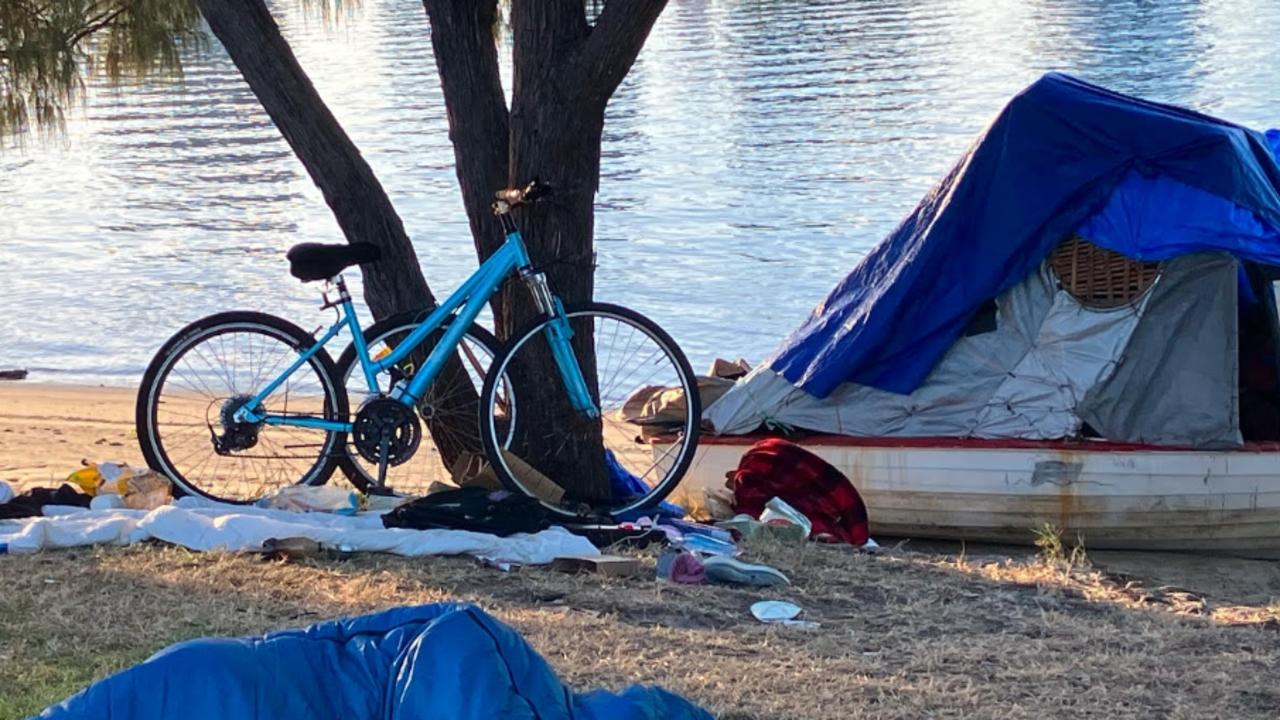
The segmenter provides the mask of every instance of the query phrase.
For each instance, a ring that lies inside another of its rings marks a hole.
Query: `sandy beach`
[[[139,465],[143,463],[134,432],[134,405],[137,392],[131,388],[79,385],[59,385],[4,381],[0,386],[0,478],[16,488],[57,484],[82,465],[82,460],[99,461],[120,461]]]

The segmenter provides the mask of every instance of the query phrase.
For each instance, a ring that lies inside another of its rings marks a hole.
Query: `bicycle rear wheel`
[[[592,303],[566,310],[574,335],[572,343],[588,386],[602,414],[594,420],[568,409],[567,392],[551,357],[548,330],[552,317],[543,317],[515,336],[491,366],[481,399],[481,433],[487,455],[499,479],[510,489],[535,497],[550,510],[564,517],[618,515],[652,508],[673,491],[691,463],[699,435],[701,411],[696,379],[682,351],[660,327],[635,311],[615,305]],[[520,413],[511,417],[504,402],[504,392],[520,397]]]
[[[320,485],[331,476],[346,433],[290,426],[235,422],[234,415],[316,341],[309,334],[281,318],[254,312],[228,312],[204,318],[182,329],[161,348],[145,372],[136,407],[137,434],[148,466],[168,476],[183,491],[226,502],[249,503],[278,488],[295,484]],[[262,408],[272,415],[332,420],[348,417],[347,399],[328,355],[322,348],[265,399]]]

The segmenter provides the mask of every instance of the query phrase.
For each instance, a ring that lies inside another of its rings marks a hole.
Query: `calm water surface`
[[[668,328],[700,367],[717,355],[762,359],[852,265],[900,219],[1015,92],[1046,70],[1064,70],[1123,91],[1190,106],[1260,129],[1280,125],[1280,78],[1274,71],[1275,28],[1280,27],[1280,0],[1129,1],[943,0],[856,2],[848,0],[672,0],[633,71],[609,106],[598,217],[599,297],[636,306]],[[71,117],[66,138],[0,153],[0,257],[7,307],[0,317],[0,366],[28,366],[42,380],[135,381],[152,353],[181,324],[219,309],[246,308],[280,312],[310,329],[325,321],[312,291],[289,279],[282,252],[302,240],[339,241],[340,234],[322,199],[218,46],[189,62],[184,83],[146,82],[111,90],[91,81],[87,106]],[[336,25],[303,13],[299,0],[277,0],[276,10],[303,64],[382,180],[406,222],[429,280],[437,290],[452,288],[474,268],[475,258],[454,177],[443,109],[421,5],[411,0],[365,0],[360,11]]]

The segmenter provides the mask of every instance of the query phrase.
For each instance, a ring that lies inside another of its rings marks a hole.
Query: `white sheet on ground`
[[[148,511],[122,509],[69,511],[59,508],[53,516],[0,522],[0,544],[7,544],[10,554],[37,552],[41,550],[96,545],[128,545],[152,538],[198,551],[219,550],[256,553],[269,538],[307,537],[329,547],[341,545],[355,552],[385,552],[404,556],[465,555],[492,557],[530,565],[550,563],[556,557],[600,554],[590,542],[559,527],[532,534],[518,534],[503,538],[488,534],[458,530],[412,530],[383,527],[380,515],[370,513],[349,517],[318,513],[298,513],[249,507],[221,505],[185,508],[181,504]]]

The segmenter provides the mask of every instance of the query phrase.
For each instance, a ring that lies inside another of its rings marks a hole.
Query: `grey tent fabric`
[[[1081,435],[1084,421],[1109,440],[1163,444],[1223,446],[1240,444],[1237,377],[1237,264],[1229,255],[1206,253],[1171,259],[1152,288],[1132,304],[1108,309],[1087,308],[1060,287],[1047,265],[997,299],[996,329],[958,339],[921,386],[907,396],[847,382],[823,400],[805,393],[768,368],[756,369],[706,410],[705,416],[719,434],[750,433],[765,423],[854,436],[1059,439]]]
[[[1102,436],[1113,441],[1188,445],[1200,447],[1231,446],[1242,444],[1238,408],[1238,334],[1237,329],[1238,261],[1225,254],[1186,255],[1166,262],[1161,276],[1151,291],[1144,314],[1114,374],[1085,395],[1078,414]]]
[[[1110,373],[1139,320],[1142,305],[1102,311],[1085,308],[1059,288],[1049,269],[1044,267],[997,299],[996,330],[958,339],[921,386],[907,396],[847,382],[826,399],[813,398],[768,369],[759,369],[741,381],[704,414],[719,433],[749,433],[767,421],[822,432],[861,436],[914,436],[1058,438],[1076,433],[1081,425],[1075,406],[1090,388]]]
[[[1139,321],[1145,298],[1134,305],[1101,310],[1084,307],[1066,291],[1057,290],[1047,313],[1039,317],[1033,333],[1023,336],[1023,355],[976,415],[971,435],[990,438],[1011,437],[1034,439],[1054,439],[1077,434],[1081,424],[1076,409],[1082,397],[1101,380],[1111,374]],[[1048,287],[1055,282],[1043,267],[1039,274],[1039,283]],[[1025,310],[1025,305],[1010,297],[1010,305]]]
[[[718,433],[737,434],[752,432],[763,423],[777,423],[822,432],[850,435],[921,436],[970,435],[976,426],[976,414],[995,393],[1024,355],[1035,333],[1052,306],[1054,289],[1043,274],[1035,274],[997,299],[997,330],[959,338],[919,389],[907,396],[853,383],[843,384],[825,400],[810,396],[764,365],[752,372],[703,413]]]

